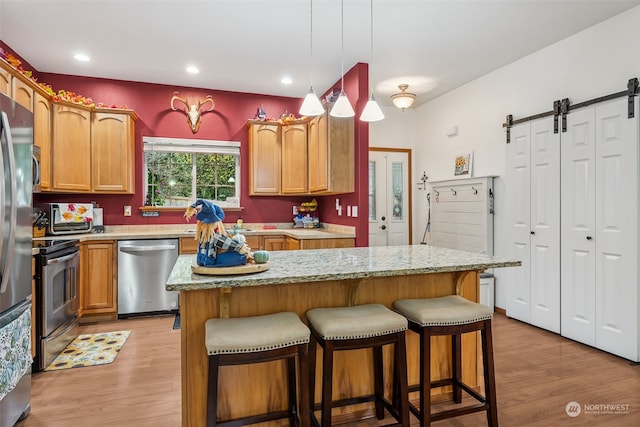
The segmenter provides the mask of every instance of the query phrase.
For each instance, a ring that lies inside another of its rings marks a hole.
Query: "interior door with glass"
[[[369,214],[369,246],[382,246],[405,245],[411,243],[410,227],[411,219],[410,209],[409,162],[410,155],[408,151],[386,151],[370,150],[369,155],[369,177],[368,192]]]

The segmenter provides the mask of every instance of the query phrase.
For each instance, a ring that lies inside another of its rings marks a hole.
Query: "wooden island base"
[[[204,427],[206,419],[207,356],[204,341],[206,320],[210,318],[252,316],[284,311],[296,312],[306,324],[305,312],[311,308],[349,306],[371,303],[380,303],[391,308],[395,300],[402,298],[426,298],[457,294],[477,303],[479,295],[479,271],[465,271],[323,281],[276,285],[186,290],[180,292],[182,367],[182,427]],[[241,416],[286,408],[284,362],[270,362],[257,365],[221,367],[220,376],[218,415],[224,420]],[[334,373],[334,396],[344,397],[372,393],[373,388],[371,378],[372,356],[365,350],[336,353]],[[472,386],[477,386],[481,371],[479,363],[478,334],[467,334],[463,339],[463,380]],[[432,342],[432,379],[442,378],[450,374],[450,338],[437,336]],[[349,422],[373,416],[372,404],[363,404],[334,410],[336,423]],[[418,382],[419,356],[417,335],[407,331],[408,376],[410,385]],[[391,370],[391,347],[385,353],[386,370]],[[317,375],[315,396],[318,403],[320,394],[320,375]],[[316,374],[320,372],[321,354],[318,354]],[[389,396],[391,385],[388,381],[385,386]],[[285,425],[287,420],[270,424]],[[434,394],[444,391],[434,390]]]

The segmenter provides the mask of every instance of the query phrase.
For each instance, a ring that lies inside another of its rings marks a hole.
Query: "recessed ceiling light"
[[[88,62],[90,61],[90,57],[88,55],[80,53],[78,53],[74,55],[74,59],[81,62]]]
[[[292,84],[292,80],[291,77],[286,76],[281,79],[281,83],[286,85],[290,85]]]
[[[197,74],[199,73],[199,69],[194,65],[191,65],[186,68],[186,71],[191,74]]]

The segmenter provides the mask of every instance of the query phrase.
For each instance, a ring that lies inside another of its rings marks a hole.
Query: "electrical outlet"
[[[123,213],[125,217],[130,217],[131,215],[131,206],[124,206],[124,213]]]
[[[355,218],[356,217],[358,217],[358,206],[352,206],[351,212],[351,216]]]

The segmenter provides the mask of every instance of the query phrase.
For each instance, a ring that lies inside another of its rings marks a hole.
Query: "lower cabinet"
[[[112,240],[83,241],[80,245],[80,287],[81,315],[85,317],[111,319],[117,319],[117,296],[116,261],[116,242]]]
[[[261,250],[271,251],[286,250],[311,249],[340,248],[355,247],[355,239],[349,238],[323,239],[297,239],[292,237],[281,235],[245,235],[247,245],[254,251]],[[197,242],[191,237],[182,237],[180,240],[180,254],[195,254],[197,251]]]

